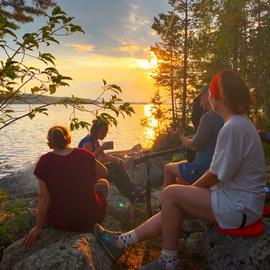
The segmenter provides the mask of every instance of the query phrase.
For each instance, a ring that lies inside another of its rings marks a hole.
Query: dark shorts
[[[181,177],[187,182],[191,185],[192,184],[204,174],[204,173],[209,169],[205,167],[198,164],[194,162],[188,162],[184,163],[180,163],[179,165],[179,169]]]

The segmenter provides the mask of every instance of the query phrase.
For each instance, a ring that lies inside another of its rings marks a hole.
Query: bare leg
[[[180,236],[180,230],[184,216],[189,216],[195,218],[206,220],[211,223],[216,223],[214,215],[212,211],[211,200],[211,191],[207,189],[189,186],[175,185],[171,185],[165,189],[163,193],[162,206],[162,212],[161,216],[162,220],[163,248],[170,250],[177,250],[177,240]]]
[[[185,182],[182,178],[180,174],[179,168],[179,164],[187,162],[185,161],[180,161],[182,162],[178,162],[170,163],[166,164],[164,168],[164,185],[165,187],[170,185],[178,183],[178,182],[181,183]],[[179,179],[176,179],[177,178]]]
[[[135,231],[138,241],[139,242],[154,238],[160,236],[162,231],[161,228],[161,212],[160,212],[155,215],[136,228]]]
[[[102,178],[100,179],[99,179],[95,185],[95,187],[96,191],[100,193],[106,198],[107,198],[109,190],[109,188],[110,184],[109,184],[108,180]]]

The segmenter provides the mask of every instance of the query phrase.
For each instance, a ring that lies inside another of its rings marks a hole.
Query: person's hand
[[[181,137],[182,133],[180,129],[178,128],[169,128],[168,131],[169,134],[172,135],[179,137]]]
[[[128,169],[128,164],[122,159],[118,158],[117,164],[118,162],[123,168]]]
[[[42,229],[37,227],[36,225],[35,227],[31,229],[27,235],[25,237],[23,241],[23,245],[26,247],[28,247],[34,244],[34,243],[42,232]]]

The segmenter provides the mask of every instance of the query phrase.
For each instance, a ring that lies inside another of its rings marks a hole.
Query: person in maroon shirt
[[[54,126],[49,130],[47,138],[49,147],[53,150],[41,156],[36,166],[34,173],[39,180],[38,216],[36,225],[25,237],[23,242],[25,246],[31,246],[42,232],[45,224],[58,229],[76,232],[91,232],[93,225],[97,222],[102,222],[106,215],[107,207],[107,199],[109,183],[105,178],[107,175],[107,170],[104,165],[97,161],[92,153],[84,149],[70,148],[69,146],[71,139],[67,129],[61,126]]]

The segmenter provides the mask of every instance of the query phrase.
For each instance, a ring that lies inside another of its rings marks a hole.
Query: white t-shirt
[[[219,223],[219,217],[226,213],[230,216],[230,211],[239,211],[246,214],[249,225],[258,220],[262,215],[265,197],[264,188],[266,184],[265,177],[265,163],[264,154],[260,138],[256,130],[250,120],[246,117],[242,115],[234,115],[225,123],[218,136],[216,147],[212,162],[209,171],[218,176],[219,181],[212,192],[212,204],[213,210],[217,218],[219,225],[222,225],[222,219]],[[222,227],[231,227],[228,224]],[[230,218],[233,219],[233,214]],[[231,226],[236,226],[236,224]]]

